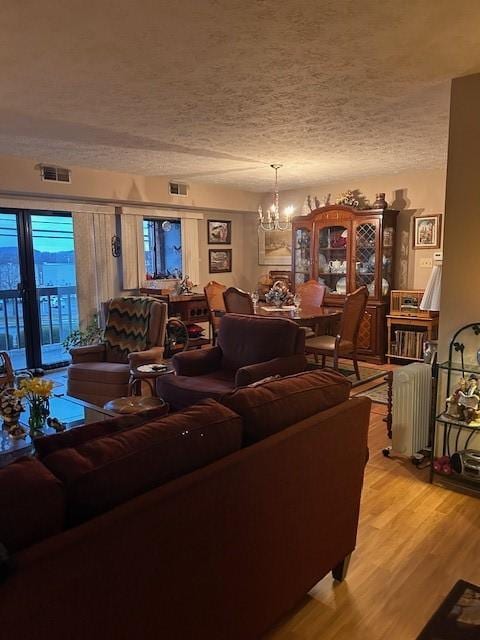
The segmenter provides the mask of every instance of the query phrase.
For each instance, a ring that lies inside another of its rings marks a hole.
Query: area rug
[[[352,387],[358,386],[368,381],[374,380],[385,376],[387,372],[386,371],[370,367],[362,363],[359,363],[360,380],[357,380],[353,365],[353,364],[340,362],[339,371],[349,379],[352,383]],[[313,369],[322,368],[320,364],[316,364],[312,355],[307,356],[308,363],[307,368],[311,370]],[[333,368],[333,361],[329,358],[326,359],[326,367]]]
[[[388,405],[388,385],[385,381],[377,386],[367,390],[354,395],[357,397],[364,396],[369,397],[373,402],[385,405]]]
[[[478,640],[480,636],[480,587],[476,585],[460,580],[455,585],[417,638],[417,640]]]

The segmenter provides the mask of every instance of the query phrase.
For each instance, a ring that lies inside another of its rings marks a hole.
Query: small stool
[[[141,396],[141,382],[146,382],[150,389],[152,396],[155,396],[155,382],[157,378],[163,375],[175,373],[173,368],[170,364],[160,363],[155,364],[148,364],[137,367],[130,370],[130,375],[128,387],[128,396],[137,395],[138,391]]]
[[[161,398],[149,396],[130,396],[126,397],[122,397],[106,402],[103,408],[118,414],[130,414],[156,408],[165,410],[163,412],[159,411],[159,416],[168,414],[168,404]]]

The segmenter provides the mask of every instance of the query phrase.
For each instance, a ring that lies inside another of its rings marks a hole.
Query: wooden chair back
[[[10,357],[8,353],[4,351],[0,351],[0,391],[8,387],[13,387],[15,377]]]
[[[226,313],[232,313],[252,315],[254,314],[254,306],[250,294],[235,287],[229,287],[223,294]]]
[[[215,311],[225,311],[225,305],[223,297],[223,294],[226,289],[225,286],[215,281],[210,281],[204,288],[204,293],[206,298],[209,315],[213,343],[215,342],[215,338],[219,328],[221,317],[215,315]]]
[[[164,357],[170,358],[177,353],[187,350],[189,346],[189,335],[187,326],[179,318],[173,317],[168,319],[166,325],[165,340]]]
[[[326,287],[312,279],[302,284],[297,286],[296,290],[301,298],[301,304],[307,307],[318,307],[322,306],[323,301],[326,289]]]
[[[352,343],[356,347],[359,329],[364,314],[368,299],[369,294],[366,286],[362,286],[355,291],[346,296],[341,320],[339,333],[341,341],[347,341]]]

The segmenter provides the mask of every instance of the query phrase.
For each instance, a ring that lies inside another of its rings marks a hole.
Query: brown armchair
[[[314,355],[316,363],[318,360],[318,355],[322,355],[322,366],[325,366],[326,356],[332,356],[334,369],[338,370],[338,361],[339,357],[344,357],[352,359],[357,379],[359,380],[360,376],[357,359],[357,343],[360,326],[364,314],[368,299],[368,290],[366,286],[362,286],[355,291],[346,296],[340,324],[340,328],[339,332],[336,336],[322,335],[307,339],[305,345],[305,351]]]
[[[108,342],[70,349],[72,364],[68,367],[67,380],[67,391],[69,395],[100,406],[112,399],[128,395],[130,370],[144,364],[151,364],[162,361],[164,351],[165,329],[167,314],[167,304],[153,299],[149,300],[149,314],[145,322],[135,315],[135,301],[140,300],[134,296],[111,300],[107,305],[106,322],[106,335],[114,320],[110,315],[110,307],[120,301],[125,309],[132,308],[132,315],[123,314],[124,329],[129,335],[129,339],[133,340],[137,337],[140,348],[136,351],[134,342],[130,352],[126,353],[110,348]],[[122,329],[117,318],[115,323],[116,329]]]
[[[275,375],[286,376],[303,371],[306,367],[304,331],[293,322],[285,318],[271,318],[234,314],[227,314],[221,320],[216,347],[177,354],[172,360],[176,376],[161,376],[157,381],[157,393],[175,409],[183,408],[206,398],[218,399],[238,386],[245,386],[269,376]]]

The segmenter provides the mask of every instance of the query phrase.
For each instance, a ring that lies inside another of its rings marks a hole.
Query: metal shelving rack
[[[433,464],[438,451],[443,456],[451,457],[453,453],[468,449],[476,433],[480,438],[480,424],[470,424],[450,417],[442,411],[436,415],[432,428],[432,457],[430,471],[430,481],[435,484],[454,489],[462,492],[480,496],[480,476],[478,481],[454,472],[450,475],[435,471]],[[467,324],[459,329],[454,335],[450,343],[448,360],[434,366],[434,374],[436,381],[436,407],[438,412],[438,393],[440,386],[439,381],[442,374],[446,375],[445,399],[451,396],[452,390],[452,380],[455,373],[462,377],[474,374],[480,379],[480,366],[469,362],[465,363],[466,342],[473,339],[478,339],[478,348],[480,348],[480,322]]]

